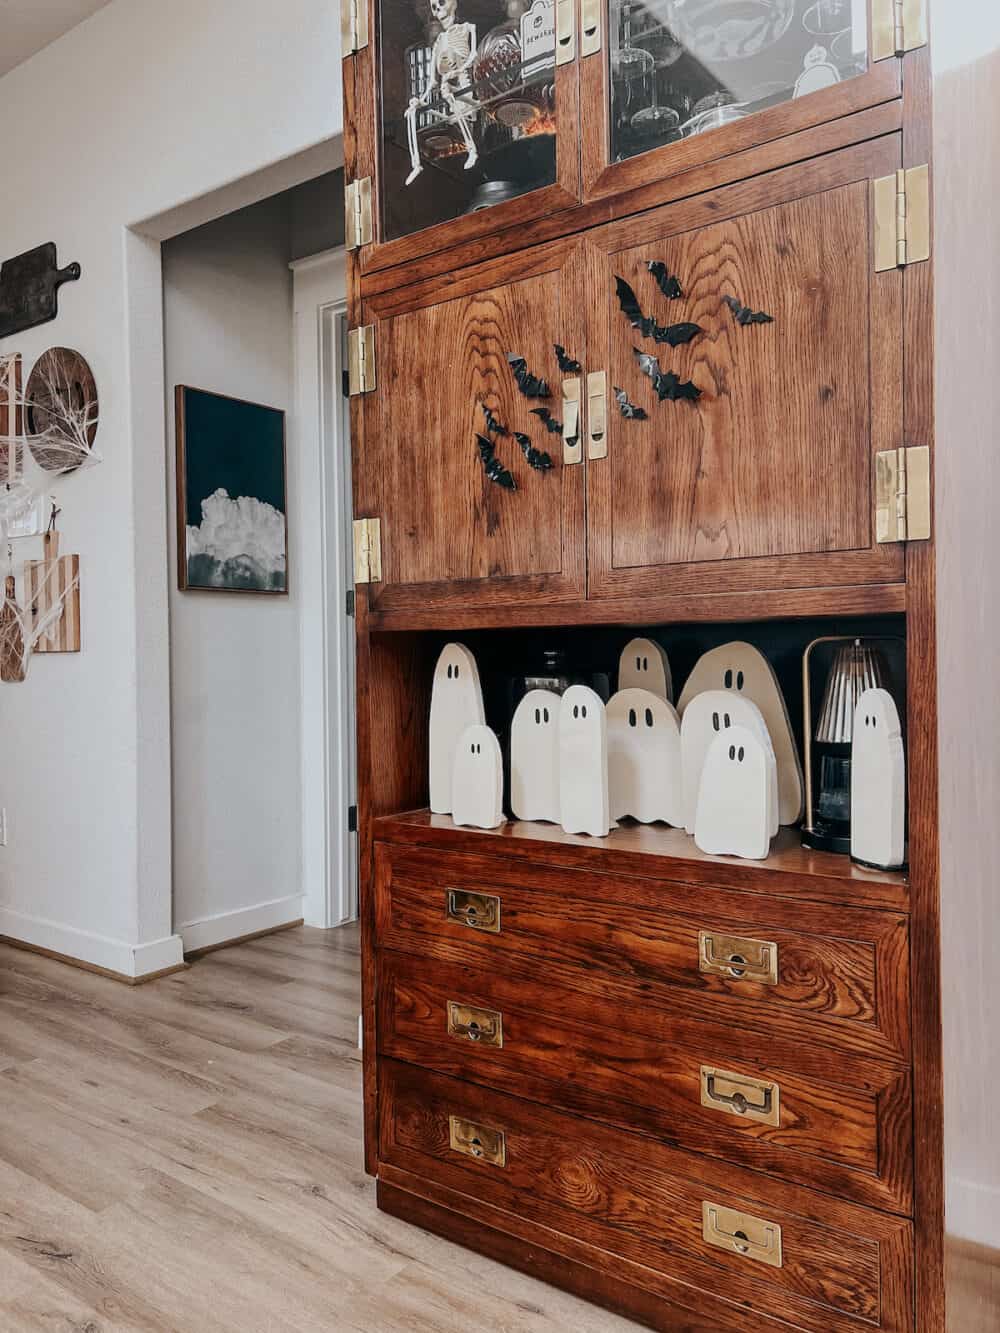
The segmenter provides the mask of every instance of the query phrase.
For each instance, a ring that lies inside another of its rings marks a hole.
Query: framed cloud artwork
[[[247,592],[281,595],[288,593],[285,443],[285,414],[280,410],[185,386],[176,387],[178,577],[180,590]]]

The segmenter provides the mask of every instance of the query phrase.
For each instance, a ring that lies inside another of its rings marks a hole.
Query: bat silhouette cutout
[[[643,408],[632,403],[629,398],[627,392],[623,389],[615,387],[614,392],[621,414],[625,419],[634,420],[648,420],[648,415]]]
[[[531,468],[540,471],[546,471],[552,468],[552,458],[547,452],[540,451],[534,447],[529,436],[519,432],[514,432],[514,438],[524,454]]]
[[[507,437],[510,433],[508,428],[501,423],[485,403],[481,403],[480,405],[485,418],[487,432],[492,435]]]
[[[690,381],[683,381],[672,371],[663,371],[656,356],[634,347],[634,352],[641,371],[650,378],[659,400],[677,401],[683,399],[696,402],[702,392]]]
[[[567,355],[565,348],[559,344],[554,344],[554,348],[559,366],[560,370],[564,373],[570,375],[579,373],[582,369],[581,363]]]
[[[552,415],[549,408],[541,408],[531,409],[531,414],[540,418],[549,433],[561,436],[563,431],[563,424]]]
[[[516,354],[509,354],[507,359],[515,379],[522,394],[528,398],[546,399],[552,396],[548,385],[544,378],[537,377],[528,370],[525,358]]]
[[[476,438],[480,457],[485,474],[490,481],[510,491],[515,491],[517,487],[514,477],[504,466],[496,455],[493,441],[477,433]]]
[[[745,327],[752,324],[762,324],[774,322],[773,316],[762,311],[754,311],[740,302],[737,298],[727,294],[722,298],[732,312],[737,323]]]
[[[657,343],[675,347],[689,342],[703,330],[697,323],[683,322],[665,326],[658,325],[653,318],[645,316],[633,289],[624,279],[616,276],[617,294],[621,308],[633,327]]]
[[[656,281],[663,295],[669,299],[679,299],[684,295],[679,278],[670,274],[664,262],[656,260],[648,262],[648,270]]]

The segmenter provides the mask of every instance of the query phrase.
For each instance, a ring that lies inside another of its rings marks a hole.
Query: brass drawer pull
[[[744,937],[732,937],[705,931],[699,931],[699,967],[702,972],[769,985],[776,985],[778,981],[778,945],[774,942]]]
[[[757,1079],[707,1066],[701,1066],[701,1106],[714,1110],[734,1114],[746,1119],[773,1126],[780,1126],[780,1088],[777,1083]]]
[[[503,1048],[503,1020],[501,1012],[469,1006],[456,1002],[447,1002],[447,1026],[449,1036],[466,1039],[482,1045],[497,1048]]]
[[[703,1237],[710,1245],[776,1268],[782,1268],[782,1233],[780,1225],[705,1201],[703,1205]]]
[[[502,1168],[506,1168],[506,1150],[505,1135],[503,1131],[482,1126],[456,1116],[450,1116],[450,1147],[454,1151]]]
[[[447,889],[446,894],[446,912],[448,919],[478,931],[499,934],[501,930],[501,900],[499,896],[488,895],[452,889]]]

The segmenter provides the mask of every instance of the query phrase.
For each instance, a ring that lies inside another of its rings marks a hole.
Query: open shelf
[[[555,824],[511,822],[495,830],[460,828],[449,817],[420,810],[376,819],[374,830],[376,840],[522,858],[537,864],[771,893],[786,896],[907,911],[909,899],[908,880],[905,872],[881,872],[854,864],[848,857],[803,848],[797,829],[781,829],[768,858],[760,862],[705,855],[684,831],[659,825],[622,824],[603,839],[568,834]]]

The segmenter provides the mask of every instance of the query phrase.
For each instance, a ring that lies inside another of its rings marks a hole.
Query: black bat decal
[[[507,437],[510,433],[508,428],[501,423],[485,403],[480,403],[485,419],[487,432],[492,435]]]
[[[509,354],[507,358],[512,372],[520,390],[525,397],[543,399],[552,397],[549,386],[545,380],[534,375],[528,370],[525,358],[516,354]]]
[[[529,436],[519,432],[514,432],[514,438],[523,452],[531,468],[540,471],[546,471],[552,468],[552,458],[547,452],[540,451],[534,447]]]
[[[650,261],[647,268],[656,281],[663,295],[669,299],[679,299],[684,295],[679,278],[671,274],[663,261]]]
[[[513,491],[517,489],[516,481],[510,472],[505,468],[500,460],[496,455],[493,441],[477,433],[476,438],[480,457],[485,474],[490,481],[508,490]]]
[[[727,295],[722,298],[732,312],[738,324],[744,327],[753,324],[762,324],[774,322],[773,316],[762,311],[754,311],[744,305],[735,297]]]
[[[581,363],[567,355],[566,350],[561,344],[554,344],[554,348],[560,369],[563,373],[572,375],[579,373],[582,369]]]
[[[563,426],[561,422],[554,418],[549,409],[544,407],[542,408],[531,409],[531,413],[540,418],[549,433],[562,436]]]
[[[629,398],[627,392],[623,389],[615,387],[614,392],[622,415],[625,419],[636,420],[648,420],[648,415],[643,408],[632,403]]]
[[[678,323],[667,326],[661,326],[653,319],[644,315],[633,289],[624,279],[616,276],[617,294],[621,308],[633,327],[659,344],[665,344],[675,347],[689,342],[703,330],[698,324],[687,322]]]
[[[701,391],[690,381],[683,381],[672,371],[663,371],[656,356],[634,347],[634,352],[641,371],[650,378],[660,401],[667,399],[674,401],[684,399],[695,402],[701,395]]]

